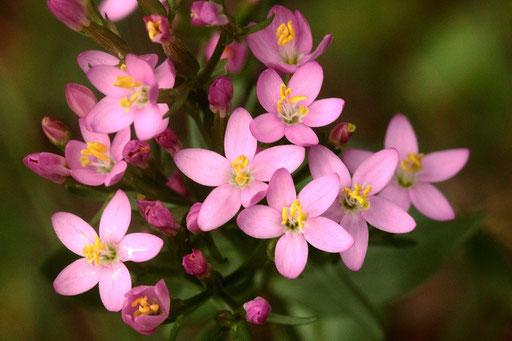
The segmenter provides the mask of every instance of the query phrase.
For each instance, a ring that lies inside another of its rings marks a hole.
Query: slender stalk
[[[221,33],[220,37],[211,58],[210,59],[205,67],[198,73],[197,78],[198,84],[202,85],[209,79],[212,73],[215,69],[217,65],[220,60],[225,48],[228,43],[228,38],[225,33]]]

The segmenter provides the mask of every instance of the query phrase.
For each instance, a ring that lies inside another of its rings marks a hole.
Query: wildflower
[[[246,320],[251,323],[260,325],[264,324],[271,311],[271,307],[267,300],[259,296],[254,299],[243,304],[243,307],[246,313]]]
[[[201,251],[196,249],[192,249],[192,253],[185,255],[182,260],[182,264],[187,274],[194,276],[200,279],[208,278],[210,276],[211,268]]]
[[[38,175],[55,183],[60,184],[65,183],[66,177],[70,176],[70,171],[66,162],[65,158],[59,155],[44,152],[42,153],[35,153],[27,155],[23,160],[23,163],[31,170]]]
[[[53,15],[71,29],[75,31],[81,31],[83,27],[86,27],[90,25],[90,22],[87,16],[88,11],[82,0],[47,0],[47,5]]]
[[[97,99],[93,92],[88,88],[84,86],[79,84],[70,83],[66,85],[65,95],[67,103],[71,110],[80,117],[86,117],[87,115],[97,102]]]
[[[166,17],[159,15],[154,14],[150,16],[145,16],[143,19],[150,38],[152,42],[156,43],[165,44],[171,41],[172,36],[171,35],[170,25],[169,21]]]
[[[135,165],[142,168],[148,168],[148,161],[151,155],[151,150],[150,146],[147,142],[143,141],[136,140],[132,140],[127,143],[124,147],[122,153],[123,158],[127,163]]]
[[[188,230],[194,234],[198,234],[201,231],[198,225],[198,218],[200,210],[202,206],[202,202],[195,202],[191,207],[189,212],[186,217],[186,226]]]
[[[71,137],[71,131],[66,125],[59,121],[53,119],[49,117],[44,117],[41,122],[43,131],[46,136],[51,143],[58,147],[64,148]]]
[[[210,104],[210,108],[213,112],[221,117],[226,117],[226,115],[231,109],[231,103],[233,96],[233,85],[230,79],[224,76],[220,76],[210,85],[209,91],[208,100]]]
[[[137,206],[139,211],[145,218],[148,223],[156,228],[166,235],[168,236],[172,236],[176,235],[179,225],[172,214],[169,209],[164,206],[161,201],[137,200]]]
[[[334,145],[336,149],[341,149],[342,146],[346,145],[353,134],[356,128],[354,124],[347,122],[341,122],[332,129],[329,134],[329,142]]]
[[[221,5],[212,2],[206,1],[193,1],[190,14],[191,20],[191,24],[194,26],[222,26],[228,24],[228,20],[226,16],[222,13],[223,9]]]
[[[226,72],[233,74],[237,73],[241,70],[245,63],[247,56],[247,44],[244,42],[240,42],[234,41],[227,45],[224,50],[221,56],[221,59],[227,59],[226,68]],[[205,58],[208,62],[214,51],[220,37],[220,32],[213,32],[210,39],[205,47]]]

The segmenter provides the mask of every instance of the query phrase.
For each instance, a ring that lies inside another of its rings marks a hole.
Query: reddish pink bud
[[[194,26],[220,26],[228,24],[228,20],[226,16],[222,13],[223,9],[221,5],[212,2],[206,1],[194,1],[192,4],[190,16],[191,16],[191,24]]]
[[[177,136],[172,129],[168,127],[168,128],[154,138],[157,143],[173,156],[179,151],[182,149],[182,145]]]
[[[65,182],[65,177],[70,176],[70,171],[68,167],[64,157],[55,154],[43,152],[44,153],[36,153],[30,154],[23,159],[24,164],[30,169],[34,172],[40,176],[49,180],[55,183],[61,184]]]
[[[147,168],[151,150],[150,146],[147,142],[143,141],[136,140],[132,140],[127,143],[124,147],[122,153],[124,160],[128,163],[133,164],[139,167],[143,168]]]
[[[246,302],[243,306],[246,312],[246,320],[251,323],[260,325],[264,323],[269,315],[271,311],[271,307],[269,303],[263,298],[258,296],[253,300]]]
[[[159,201],[137,200],[137,204],[139,211],[145,218],[148,223],[158,229],[163,233],[168,236],[172,236],[176,235],[179,226],[171,212]]]
[[[87,17],[87,9],[82,0],[47,0],[47,5],[50,10],[53,14],[58,19],[66,25],[71,29],[75,31],[81,31],[82,27],[87,27],[91,23]]]
[[[211,267],[206,260],[201,251],[196,249],[192,249],[192,253],[184,256],[183,259],[182,264],[186,272],[190,275],[196,276],[198,279],[202,279],[206,278],[210,276]]]
[[[146,335],[150,335],[154,333],[157,327],[167,319],[170,311],[170,297],[168,289],[162,278],[155,286],[137,286],[125,293],[125,301],[121,312],[123,321],[137,332]]]
[[[180,174],[178,171],[175,171],[171,177],[167,180],[166,186],[168,187],[179,194],[185,197],[186,197],[190,196],[187,190]]]
[[[93,92],[88,88],[84,86],[79,84],[70,83],[66,85],[65,95],[67,103],[71,110],[75,113],[80,117],[86,117],[89,112],[94,106],[97,102],[97,99]]]
[[[349,122],[341,122],[333,128],[330,132],[329,136],[329,140],[337,149],[341,149],[341,147],[348,143],[349,140],[355,131],[356,127],[355,125]]]
[[[233,85],[230,79],[224,76],[221,76],[214,81],[211,85],[209,89],[209,93],[208,98],[210,104],[210,108],[213,112],[221,117],[225,117],[227,113],[231,108],[231,101],[233,97]]]
[[[61,122],[53,119],[49,117],[44,117],[41,122],[43,131],[44,133],[51,143],[60,148],[63,148],[71,138],[71,132],[69,128]]]
[[[150,16],[145,16],[143,19],[150,38],[154,43],[166,44],[171,41],[171,37],[170,24],[167,18],[163,16],[154,14]]]
[[[186,226],[188,230],[194,234],[197,234],[201,231],[199,227],[197,222],[199,213],[202,206],[202,202],[195,202],[191,207],[189,212],[186,217]]]

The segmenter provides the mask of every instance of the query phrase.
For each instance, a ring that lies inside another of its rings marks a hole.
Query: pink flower
[[[27,155],[23,160],[23,163],[31,170],[38,175],[55,183],[60,184],[65,183],[66,177],[70,176],[70,171],[66,162],[65,158],[59,155],[44,152],[42,153],[35,153]]]
[[[228,77],[222,76],[216,79],[211,85],[209,89],[208,100],[210,104],[210,108],[213,113],[217,114],[221,117],[226,117],[226,115],[231,109],[231,103],[233,96],[233,85],[231,81]]]
[[[86,27],[90,25],[90,21],[87,17],[87,9],[82,0],[47,0],[47,5],[53,15],[71,29],[75,31],[81,31],[84,26]]]
[[[192,249],[192,253],[185,255],[182,260],[182,264],[187,274],[194,276],[200,279],[208,278],[210,276],[211,268],[210,264],[209,264],[204,256],[201,251],[196,249]]]
[[[243,307],[246,313],[246,320],[251,323],[260,325],[264,324],[271,311],[271,307],[267,300],[259,296],[254,299],[243,304]]]
[[[411,203],[424,215],[431,219],[441,221],[451,220],[456,217],[453,209],[443,194],[435,187],[431,183],[441,182],[454,176],[463,168],[469,157],[469,150],[465,148],[445,150],[427,154],[419,153],[417,139],[411,124],[403,114],[396,114],[389,123],[387,130],[384,144],[386,148],[397,148],[400,158],[393,179],[379,195],[393,202],[406,211],[410,208]],[[351,171],[373,153],[364,150],[348,149],[343,154],[343,160]]]
[[[143,19],[150,38],[152,42],[156,43],[165,44],[171,41],[171,33],[169,20],[166,17],[159,15],[154,14],[150,16],[145,16]]]
[[[148,162],[150,158],[151,154],[151,150],[150,146],[147,142],[143,141],[135,140],[127,142],[123,149],[122,154],[125,161],[130,164],[133,164],[144,169],[148,167]]]
[[[107,134],[100,134],[89,131],[85,126],[84,122],[85,118],[79,118],[79,124],[85,143],[80,141],[72,140],[66,145],[65,154],[66,160],[71,169],[70,174],[77,181],[86,185],[93,186],[97,186],[103,184],[108,187],[118,182],[122,177],[127,167],[126,163],[123,159],[122,152],[124,147],[130,138],[130,131],[129,127],[117,133],[111,145],[110,139]]]
[[[201,231],[198,225],[198,218],[200,210],[202,206],[202,202],[195,202],[191,207],[189,212],[186,217],[186,226],[188,230],[194,234],[198,234]]]
[[[167,127],[165,130],[154,138],[156,142],[168,152],[172,156],[182,149],[182,145],[179,139],[175,133],[171,128]]]
[[[227,126],[224,143],[225,157],[208,150],[195,148],[182,150],[175,155],[174,160],[179,170],[196,182],[202,185],[216,187],[205,199],[198,218],[198,225],[202,231],[212,230],[224,224],[234,217],[242,205],[248,207],[255,204],[265,197],[267,186],[264,182],[269,180],[276,169],[284,167],[291,172],[297,169],[304,160],[305,152],[303,147],[288,145],[271,147],[256,154],[257,142],[249,130],[249,125],[252,119],[249,113],[243,108],[238,108],[231,114]]]
[[[246,60],[247,56],[247,44],[244,42],[240,42],[234,41],[226,46],[220,59],[227,59],[226,69],[228,73],[238,73],[242,68]],[[205,47],[205,58],[208,62],[214,51],[220,37],[220,32],[213,32],[210,39]]]
[[[298,277],[305,267],[308,255],[308,243],[318,249],[328,252],[341,252],[351,247],[354,242],[353,238],[338,224],[330,219],[321,216],[333,203],[340,191],[340,180],[337,175],[333,173],[317,178],[306,185],[297,196],[292,177],[286,169],[280,168],[272,175],[267,192],[267,201],[270,206],[258,205],[247,208],[240,213],[237,219],[238,226],[247,234],[255,238],[266,239],[280,237],[275,250],[275,261],[277,270],[284,276],[291,279]]]
[[[331,98],[315,101],[321,88],[323,80],[323,69],[317,62],[310,62],[298,69],[291,78],[287,87],[274,69],[265,70],[260,76],[257,83],[257,95],[260,103],[267,112],[255,118],[250,127],[251,131],[258,141],[266,143],[272,143],[279,140],[284,136],[295,145],[308,146],[318,144],[318,138],[310,127],[320,127],[329,124],[338,118],[344,106],[344,100],[337,98]]]
[[[99,10],[102,15],[109,18],[110,20],[115,22],[123,19],[132,13],[136,9],[138,4],[136,0],[104,0],[99,6]],[[165,7],[165,0],[159,0]]]
[[[376,195],[388,184],[392,177],[398,161],[398,152],[394,149],[385,149],[376,153],[365,161],[356,169],[352,178],[342,161],[332,152],[327,148],[321,145],[311,147],[308,153],[308,160],[311,173],[314,179],[321,178],[334,172],[338,175],[341,181],[340,190],[334,203],[323,215],[337,222],[350,233],[354,240],[354,245],[349,249],[340,253],[343,261],[349,269],[356,271],[360,269],[365,258],[368,242],[368,232],[367,223],[381,230],[392,233],[403,233],[410,232],[416,225],[414,219],[401,208],[392,202]]]
[[[228,20],[226,16],[222,13],[223,9],[221,5],[212,2],[206,1],[193,1],[190,14],[191,20],[191,24],[194,26],[222,26],[228,24]]]
[[[146,335],[150,335],[154,333],[157,327],[165,321],[169,315],[171,302],[168,288],[162,278],[155,286],[138,286],[125,293],[125,300],[121,315],[124,322],[139,333]]]
[[[300,11],[296,10],[294,15],[289,9],[279,5],[275,5],[269,12],[267,17],[270,17],[274,12],[275,16],[273,21],[269,26],[262,30],[247,36],[247,40],[249,47],[254,55],[263,63],[268,67],[276,70],[281,73],[293,73],[300,67],[310,61],[314,60],[324,53],[332,41],[332,33],[325,36],[315,51],[311,53],[312,45],[312,37],[310,28],[307,21]]]
[[[72,111],[80,117],[86,117],[89,112],[97,103],[97,99],[93,92],[88,88],[84,86],[79,84],[70,83],[66,85],[65,95],[68,105]]]
[[[337,149],[339,149],[348,143],[351,137],[355,131],[356,127],[355,125],[349,122],[341,122],[331,129],[329,136],[329,142]]]
[[[125,294],[131,287],[131,279],[127,267],[122,263],[127,261],[142,262],[153,258],[158,254],[163,245],[163,241],[154,235],[143,233],[126,234],[131,218],[131,207],[127,196],[123,191],[118,190],[103,212],[100,222],[99,231],[99,237],[90,225],[74,214],[63,212],[57,212],[52,217],[53,227],[58,237],[67,248],[78,255],[83,257],[70,264],[58,275],[53,284],[55,291],[60,294],[68,296],[80,294],[90,289],[99,283],[100,298],[108,311],[119,311],[123,307]]]
[[[176,235],[179,225],[176,221],[174,217],[167,207],[164,206],[161,201],[137,200],[137,206],[139,211],[144,217],[148,223],[156,228],[166,235],[168,236],[172,236]]]
[[[71,131],[66,125],[59,121],[53,119],[49,117],[44,117],[41,123],[43,132],[51,143],[58,147],[64,148],[71,137]]]

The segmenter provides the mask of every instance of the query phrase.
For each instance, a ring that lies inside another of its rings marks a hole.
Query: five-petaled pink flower
[[[268,18],[274,13],[275,17],[273,21],[269,26],[262,30],[247,36],[247,42],[253,54],[263,63],[268,67],[272,68],[281,73],[293,73],[301,66],[310,61],[314,60],[324,53],[332,41],[332,33],[325,36],[315,51],[311,53],[312,47],[312,37],[311,30],[307,21],[300,11],[296,10],[294,15],[289,9],[282,6],[276,5],[269,10]]]
[[[257,82],[257,96],[260,103],[267,112],[255,118],[250,127],[251,131],[258,141],[269,143],[277,141],[284,136],[292,143],[303,146],[309,146],[318,144],[318,137],[310,127],[319,127],[327,125],[336,120],[340,115],[344,105],[344,100],[337,98],[329,98],[315,101],[320,91],[323,80],[323,69],[317,62],[310,62],[298,69],[291,78],[287,87],[274,69],[268,69],[262,73]]]
[[[118,311],[122,309],[125,299],[124,295],[131,287],[131,280],[129,272],[123,262],[129,261],[142,262],[154,258],[159,252],[163,245],[163,240],[153,235],[145,233],[138,233],[126,234],[131,218],[131,209],[129,199],[123,191],[118,190],[106,207],[101,217],[98,236],[93,228],[86,222],[74,214],[63,212],[57,212],[52,217],[53,228],[61,242],[71,251],[82,257],[69,265],[58,275],[53,284],[55,291],[62,295],[76,295],[87,291],[99,283],[100,298],[108,311]]]
[[[427,154],[419,153],[416,135],[408,119],[402,114],[396,114],[389,123],[384,142],[385,148],[396,148],[400,155],[400,160],[396,169],[394,178],[379,195],[395,203],[408,212],[412,203],[422,214],[431,219],[441,221],[453,220],[455,216],[453,209],[443,194],[435,187],[431,183],[441,182],[454,176],[465,166],[469,156],[469,150],[464,148],[439,151]],[[369,157],[372,153],[368,151],[353,149],[348,149],[343,154],[343,159],[350,171],[354,170],[364,160]]]
[[[368,244],[368,232],[367,223],[381,230],[392,233],[404,233],[412,231],[416,225],[413,218],[401,208],[392,202],[376,195],[388,184],[392,177],[398,162],[398,152],[392,148],[379,151],[363,162],[355,171],[351,179],[347,168],[338,156],[322,145],[318,145],[311,148],[308,153],[308,160],[311,173],[314,179],[330,174],[334,172],[340,177],[341,184],[337,200],[323,215],[337,222],[351,234],[355,241],[353,246],[349,249],[340,253],[343,261],[349,269],[356,271],[360,269],[365,257]]]
[[[249,113],[243,108],[238,108],[232,114],[228,122],[224,141],[225,157],[212,151],[195,148],[182,150],[175,155],[174,160],[178,168],[187,176],[199,184],[216,187],[205,199],[201,208],[198,218],[198,225],[201,230],[208,231],[219,227],[235,216],[241,205],[248,207],[260,201],[266,194],[267,186],[264,182],[269,180],[276,169],[283,167],[292,173],[303,163],[305,152],[303,147],[291,145],[276,146],[262,151],[256,154],[257,142],[249,130],[249,125],[252,119]]]
[[[341,252],[351,247],[354,242],[353,238],[339,224],[328,218],[321,216],[333,203],[339,193],[340,181],[336,173],[332,173],[315,179],[305,186],[297,196],[292,177],[286,169],[281,168],[275,172],[270,180],[267,195],[268,206],[256,205],[243,210],[237,218],[237,224],[245,233],[255,238],[267,239],[281,236],[275,247],[275,261],[277,270],[284,276],[291,279],[298,277],[305,267],[308,256],[308,243],[318,249],[328,252]]]

